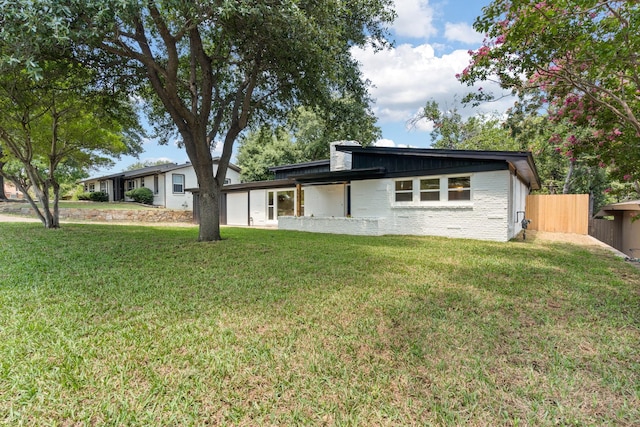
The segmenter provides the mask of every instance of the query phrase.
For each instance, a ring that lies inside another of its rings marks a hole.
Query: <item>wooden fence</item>
[[[621,228],[621,220],[620,222],[612,220],[602,219],[591,219],[589,222],[589,235],[615,248],[619,248],[623,247]]]
[[[525,217],[531,220],[529,228],[533,230],[555,232],[580,234],[587,235],[589,231],[589,194],[563,194],[561,195],[531,195],[527,196]]]

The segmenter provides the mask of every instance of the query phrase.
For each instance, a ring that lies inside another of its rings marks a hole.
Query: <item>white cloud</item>
[[[462,108],[459,104],[465,95],[478,89],[461,84],[456,77],[469,63],[469,56],[466,50],[458,50],[436,57],[433,47],[427,43],[417,46],[403,44],[395,48],[374,53],[371,49],[353,49],[353,55],[360,63],[364,78],[370,80],[373,86],[369,89],[374,102],[373,109],[381,124],[396,122],[406,123],[420,111],[429,100],[435,100],[439,105]],[[470,115],[478,112],[503,111],[512,103],[514,99],[504,99],[499,102],[495,102],[475,109],[468,108],[460,112]],[[482,86],[485,91],[501,93],[496,84],[484,82],[476,86]],[[415,129],[427,131],[432,130],[427,122],[421,121],[416,124]]]
[[[460,42],[464,43],[473,44],[477,44],[481,43],[483,39],[483,35],[474,30],[472,26],[468,24],[463,22],[459,23],[453,23],[447,22],[445,25],[445,38],[450,41]]]
[[[436,58],[433,48],[427,44],[416,46],[405,44],[396,48],[375,53],[371,50],[355,49],[353,54],[360,63],[364,77],[372,82],[371,94],[375,101],[374,111],[381,122],[407,121],[432,98],[441,103],[452,102],[456,93],[460,99],[469,89],[459,83],[455,76],[468,65],[469,59],[467,52],[460,50]]]
[[[433,36],[437,33],[436,29],[433,24],[433,17],[434,13],[433,9],[429,4],[429,0],[396,0],[394,9],[398,15],[392,27],[396,34],[401,37],[426,38]]]
[[[376,141],[373,145],[377,147],[395,147],[396,145],[394,141],[390,139],[381,139],[377,141]]]

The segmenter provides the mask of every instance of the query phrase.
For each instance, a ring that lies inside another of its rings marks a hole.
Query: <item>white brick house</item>
[[[193,198],[188,189],[199,187],[193,166],[189,163],[182,164],[168,163],[119,173],[81,181],[86,192],[101,191],[107,193],[110,201],[129,201],[125,194],[127,191],[137,188],[145,187],[150,189],[154,196],[153,205],[178,210],[193,210]],[[230,164],[227,170],[226,179],[227,184],[236,184],[240,182],[240,170],[236,165]],[[215,175],[217,169],[217,160],[215,158],[213,169]]]
[[[225,223],[236,225],[261,225],[276,224],[282,229],[329,233],[373,235],[395,234],[410,235],[429,235],[499,241],[506,241],[516,236],[521,230],[521,221],[524,217],[526,195],[533,189],[539,189],[540,183],[531,153],[517,152],[363,147],[350,143],[333,143],[331,160],[271,168],[276,174],[276,181],[227,186],[224,191]]]

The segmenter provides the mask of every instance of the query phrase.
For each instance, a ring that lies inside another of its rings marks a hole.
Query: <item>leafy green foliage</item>
[[[96,202],[108,202],[109,198],[107,193],[101,192],[97,191],[99,192],[85,192],[78,195],[78,199],[81,200],[91,201]]]
[[[139,187],[141,188],[137,188],[127,191],[125,194],[127,197],[132,199],[138,203],[149,204],[149,205],[153,204],[153,197],[154,199],[153,193],[149,188],[143,187]]]
[[[321,112],[302,107],[296,109],[290,114],[286,125],[274,127],[264,125],[240,138],[237,161],[242,170],[242,181],[255,181],[273,179],[273,174],[268,171],[268,167],[319,160],[328,159],[330,155],[330,142],[345,140],[355,140],[367,147],[381,136],[381,131],[375,124],[375,117],[350,101],[336,100],[334,105],[340,106],[325,118]]]
[[[14,182],[23,193],[47,228],[57,228],[59,224],[56,207],[60,197],[61,185],[70,184],[86,176],[89,168],[114,164],[112,158],[125,154],[137,154],[140,150],[141,129],[129,98],[126,94],[116,94],[95,89],[95,78],[90,70],[59,57],[56,61],[42,61],[38,72],[43,80],[35,80],[25,71],[17,67],[5,67],[0,76],[0,109],[4,112],[0,117],[0,150],[4,155],[0,162],[0,174]],[[29,189],[36,195],[37,202],[30,196]]]

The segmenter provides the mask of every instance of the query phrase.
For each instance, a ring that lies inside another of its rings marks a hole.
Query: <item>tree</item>
[[[55,62],[43,61],[40,66],[41,79],[35,81],[24,71],[18,68],[5,67],[0,76],[0,110],[4,113],[0,117],[0,146],[3,156],[0,160],[0,175],[14,182],[30,204],[46,228],[59,228],[59,211],[60,187],[65,175],[81,174],[89,168],[114,164],[110,157],[122,154],[135,154],[140,150],[137,117],[128,101],[111,93],[94,90],[92,74],[76,64],[60,60]]]
[[[483,15],[476,20],[473,28],[487,35],[484,46],[472,54],[471,64],[459,75],[460,80],[469,84],[495,78],[502,88],[525,95],[533,88],[545,94],[551,120],[563,120],[577,128],[590,129],[590,133],[572,139],[570,146],[565,147],[566,152],[588,154],[592,164],[607,167],[616,177],[625,181],[636,181],[640,176],[640,152],[637,148],[637,141],[640,136],[640,91],[639,57],[640,45],[640,7],[638,1],[604,0],[566,0],[533,2],[528,0],[495,0],[483,10]],[[477,100],[489,99],[494,95],[481,92],[473,96]]]
[[[326,0],[321,2],[298,0],[250,0],[241,2],[212,0],[179,1],[161,0],[154,2],[107,0],[80,2],[49,0],[36,0],[27,5],[6,1],[2,7],[6,22],[1,34],[19,49],[15,57],[26,65],[38,62],[28,57],[38,58],[34,44],[50,44],[52,35],[58,43],[66,44],[81,59],[109,75],[125,70],[127,75],[144,77],[145,90],[138,92],[149,100],[150,112],[156,113],[153,122],[178,133],[196,173],[199,187],[200,219],[199,241],[220,240],[219,217],[219,197],[236,139],[249,124],[282,118],[296,105],[316,106],[323,111],[331,111],[335,97],[351,99],[361,106],[368,103],[367,91],[356,62],[351,56],[350,48],[370,43],[379,48],[386,45],[386,27],[394,18],[390,0]],[[212,147],[218,142],[223,144],[216,175],[213,171]],[[26,34],[24,28],[36,30]]]
[[[429,100],[421,112],[410,122],[415,125],[419,121],[424,119],[433,124],[434,128],[431,133],[432,147],[442,149],[492,150],[517,150],[522,148],[516,147],[517,143],[515,139],[509,137],[509,132],[498,117],[490,115],[484,115],[472,116],[466,119],[459,113],[457,105],[443,110],[435,100]]]
[[[349,101],[337,100],[334,104],[341,105],[340,109],[334,110],[329,115],[304,107],[299,107],[291,113],[285,125],[278,126],[274,129],[266,125],[250,132],[240,140],[237,161],[242,170],[242,179],[246,181],[267,180],[273,178],[273,173],[269,172],[269,167],[317,160],[328,159],[330,155],[330,143],[339,140],[356,140],[364,146],[370,145],[381,136],[381,131],[375,124],[375,117],[368,110]],[[341,111],[340,115],[334,112]]]
[[[155,160],[157,161],[150,160],[146,160],[148,161],[136,162],[134,163],[125,168],[125,171],[129,171],[146,168],[146,167],[157,166],[165,164],[170,164],[171,162],[167,160]]]

